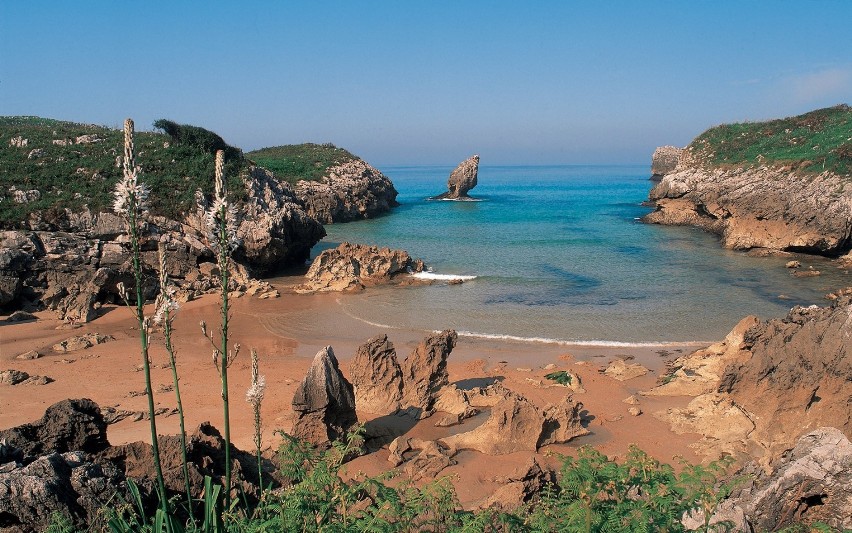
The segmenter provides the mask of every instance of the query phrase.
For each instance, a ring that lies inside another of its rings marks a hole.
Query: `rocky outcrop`
[[[820,521],[837,530],[847,530],[852,528],[852,442],[837,428],[820,428],[800,437],[791,451],[783,455],[769,474],[754,463],[746,467],[743,473],[752,481],[725,503],[724,507],[742,511],[754,531],[775,531],[798,524],[809,524]]]
[[[120,281],[131,287],[132,273],[130,250],[125,222],[113,213],[72,212],[66,208],[47,221],[43,213],[34,214],[28,222],[30,230],[0,231],[0,307],[9,310],[26,307],[51,309],[57,312],[60,318],[85,322],[94,319],[100,304],[121,302],[115,285]],[[247,199],[238,208],[240,222],[237,233],[241,243],[235,252],[232,290],[247,290],[252,284],[250,276],[267,274],[289,264],[300,264],[309,257],[310,248],[325,235],[322,225],[306,213],[288,185],[279,183],[265,170],[254,167],[244,176]],[[158,245],[166,247],[168,275],[179,288],[179,297],[189,299],[215,288],[215,257],[209,246],[203,213],[199,210],[186,216],[183,222],[150,216],[141,243],[143,269],[147,278],[142,288],[146,298],[154,298],[157,288]],[[199,197],[201,206],[205,206],[205,198]]]
[[[350,368],[350,377],[354,388],[355,404],[359,410],[371,413],[382,414],[394,412],[399,408],[402,397],[402,373],[397,358],[395,348],[385,335],[380,335],[369,340],[359,347],[351,361]]]
[[[425,479],[434,479],[441,471],[449,466],[457,464],[453,459],[454,451],[436,441],[419,439],[400,436],[390,443],[388,448],[389,454],[388,460],[394,467],[405,464],[404,471],[409,480],[414,482]]]
[[[431,415],[434,411],[434,406],[438,390],[449,384],[449,377],[447,369],[447,358],[455,347],[458,337],[455,330],[446,330],[442,332],[426,337],[414,350],[401,365],[403,388],[400,403],[401,409],[407,409],[418,418],[424,418]]]
[[[49,453],[62,453],[76,451],[91,453],[101,452],[109,446],[106,435],[106,424],[96,403],[88,399],[71,399],[61,401],[49,407],[39,421],[0,431],[0,441],[4,441],[7,445],[21,450],[25,456],[36,456]]]
[[[479,155],[474,155],[460,163],[457,168],[452,171],[448,179],[448,191],[439,195],[432,199],[461,199],[468,198],[468,192],[477,185],[479,159]]]
[[[653,180],[659,180],[664,176],[674,171],[679,163],[681,154],[683,149],[670,145],[655,148],[652,158],[651,171]]]
[[[624,381],[645,375],[650,371],[647,368],[641,365],[633,363],[627,363],[622,359],[618,358],[614,360],[604,369],[603,374],[619,381]]]
[[[330,168],[326,172],[321,181],[299,181],[295,187],[295,194],[304,206],[307,214],[325,224],[372,218],[389,211],[393,207],[397,206],[396,198],[398,194],[390,180],[378,170],[360,159],[355,159]]]
[[[575,437],[588,434],[588,430],[582,426],[580,415],[582,404],[576,403],[569,396],[556,405],[548,405],[542,410],[522,396],[503,388],[503,395],[491,408],[491,413],[485,422],[471,431],[457,434],[439,440],[451,449],[472,449],[491,455],[500,455],[523,451],[536,451],[539,447],[551,444],[567,442]]]
[[[305,276],[306,281],[293,289],[301,293],[351,291],[360,290],[366,287],[390,282],[395,276],[409,272],[418,272],[424,270],[425,266],[422,261],[413,259],[406,251],[344,242],[336,248],[323,251],[313,262]]]
[[[505,512],[512,512],[531,502],[534,498],[542,493],[548,486],[552,487],[556,485],[556,477],[555,472],[549,469],[543,469],[539,463],[534,458],[530,458],[527,463],[523,465],[507,476],[500,477],[494,480],[501,486],[496,491],[477,506],[480,510],[490,508]]]
[[[685,151],[678,167],[667,175],[651,190],[649,197],[656,210],[642,218],[645,222],[669,225],[691,225],[719,235],[724,246],[731,249],[761,248],[835,256],[845,254],[852,246],[852,189],[845,185],[849,179],[827,172],[813,176],[803,176],[792,170],[765,167],[742,169],[706,169],[691,161]]]
[[[701,433],[706,436],[698,446],[706,453],[716,455],[723,452],[748,455],[767,465],[789,449],[802,434],[820,427],[835,427],[848,436],[852,434],[852,351],[849,339],[852,334],[852,297],[842,292],[830,307],[794,307],[785,318],[760,322],[750,317],[739,324],[721,346],[700,351],[685,359],[681,368],[670,374],[671,379],[650,394],[701,393],[684,409],[672,409],[658,415],[670,421],[676,431]]]
[[[357,421],[353,386],[342,374],[331,346],[328,346],[317,353],[305,377],[297,389],[292,401],[295,418],[292,432],[293,436],[319,447],[328,447],[333,441],[345,438],[347,432]]]

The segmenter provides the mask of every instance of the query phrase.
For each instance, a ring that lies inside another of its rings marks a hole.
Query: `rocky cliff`
[[[852,110],[847,106],[838,106],[795,117],[763,123],[737,124],[713,128],[702,134],[680,153],[675,167],[670,167],[674,159],[655,152],[653,173],[664,174],[650,193],[649,200],[657,209],[643,218],[645,222],[672,225],[692,225],[720,235],[724,246],[733,249],[761,248],[835,256],[847,253],[852,247],[852,173]]]
[[[397,192],[389,178],[373,167],[360,159],[356,159],[329,168],[320,181],[299,180],[295,187],[295,193],[305,208],[308,214],[323,223],[345,222],[374,217],[387,212],[398,204],[396,200]]]

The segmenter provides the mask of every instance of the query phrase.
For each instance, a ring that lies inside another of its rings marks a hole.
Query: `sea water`
[[[429,265],[434,283],[428,286],[380,287],[340,297],[342,311],[359,320],[382,327],[427,330],[454,328],[462,335],[570,344],[632,345],[719,340],[745,315],[754,314],[764,318],[783,316],[794,305],[825,304],[824,294],[849,283],[850,278],[825,259],[807,257],[803,262],[822,271],[822,277],[796,278],[784,267],[789,258],[771,257],[759,258],[721,248],[718,238],[694,228],[648,225],[638,220],[651,209],[642,205],[652,185],[647,166],[480,166],[477,187],[471,191],[472,201],[436,201],[428,198],[444,191],[451,167],[383,167],[398,189],[400,206],[377,219],[326,226],[328,236],[312,250],[314,254],[346,241],[404,249]],[[446,283],[453,279],[463,280],[461,284]]]

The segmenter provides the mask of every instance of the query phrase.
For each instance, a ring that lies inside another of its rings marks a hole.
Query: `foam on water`
[[[442,281],[469,281],[478,278],[474,275],[464,275],[442,274],[435,273],[431,271],[424,271],[422,272],[414,272],[409,275],[412,277],[418,279]]]
[[[634,348],[648,348],[684,346],[706,346],[713,343],[710,341],[672,341],[650,342],[630,342],[599,340],[582,341],[537,337],[526,337],[511,335],[481,333],[466,331],[457,331],[459,336],[466,337],[490,340],[510,341],[514,342],[566,346],[599,347]],[[441,333],[437,329],[433,333]]]

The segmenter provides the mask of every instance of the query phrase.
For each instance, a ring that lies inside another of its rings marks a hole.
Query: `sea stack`
[[[448,199],[463,199],[468,198],[468,191],[474,188],[477,184],[479,156],[475,154],[461,163],[453,170],[448,179],[448,191],[440,195],[432,198],[437,200]]]

